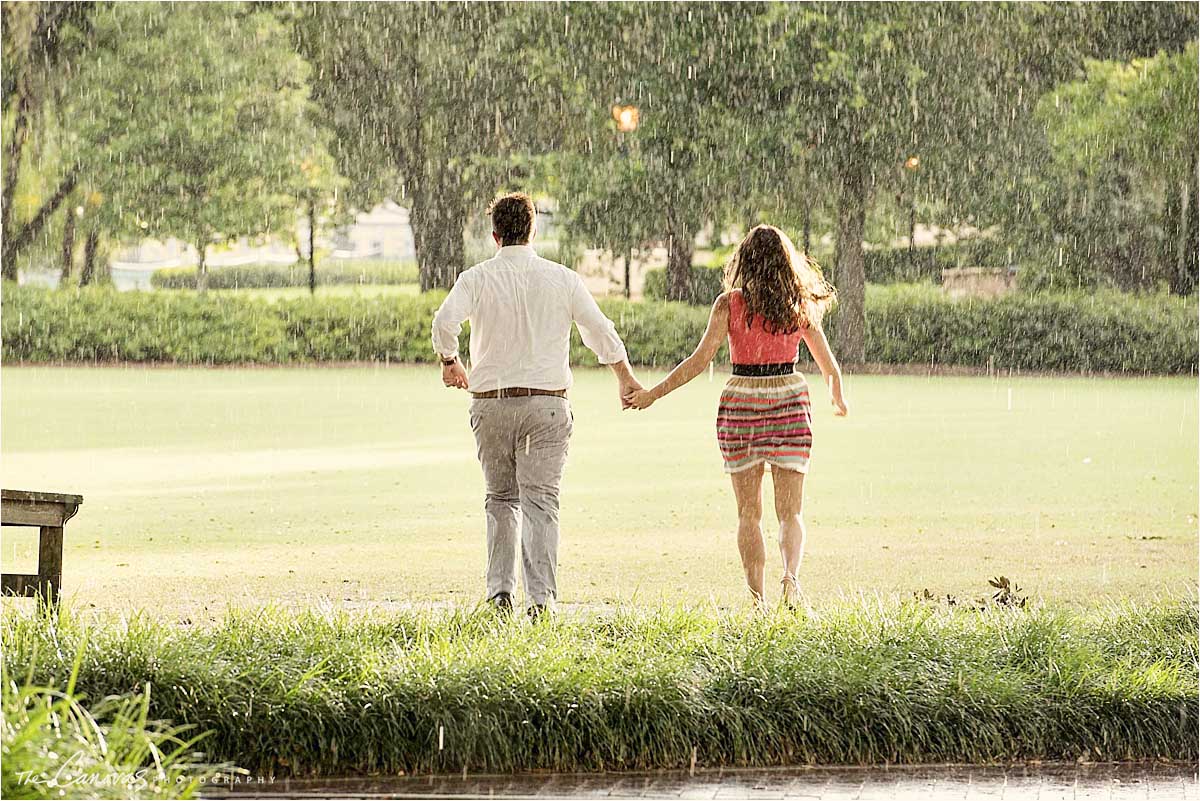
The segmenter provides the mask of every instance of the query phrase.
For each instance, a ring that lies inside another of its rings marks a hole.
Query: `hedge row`
[[[715,266],[693,266],[689,280],[688,296],[691,302],[702,305],[710,305],[723,290],[724,264]],[[665,267],[647,271],[644,278],[643,295],[646,300],[665,300],[668,296],[667,277]]]
[[[376,284],[400,284],[415,283],[419,280],[417,266],[412,262],[365,260],[342,261],[338,260],[317,260],[317,285]],[[208,286],[212,289],[307,287],[309,283],[309,271],[306,263],[296,263],[289,265],[252,264],[214,268],[208,272]],[[162,289],[195,289],[198,272],[195,267],[161,268],[151,275],[151,286]]]
[[[936,247],[917,247],[911,254],[906,247],[873,249],[864,251],[864,270],[868,283],[885,284],[917,282],[940,283],[942,270],[963,267],[1005,267],[1008,263],[1007,251],[990,239],[974,239]],[[693,265],[689,282],[689,297],[691,302],[702,305],[709,305],[722,290],[724,262],[717,264]],[[647,270],[643,292],[646,299],[663,300],[667,298],[666,268]],[[828,267],[825,274],[830,275],[832,271]]]
[[[6,362],[159,362],[187,364],[284,363],[323,361],[431,362],[430,322],[443,295],[303,298],[269,303],[250,297],[214,294],[119,292],[101,288],[53,290],[6,285],[2,313],[3,357]],[[933,286],[868,287],[866,360],[873,363],[954,365],[1003,369],[1185,374],[1196,368],[1198,342],[1194,301],[1164,296],[1135,296],[1112,292],[1007,296],[1000,299],[949,299]],[[706,326],[707,309],[680,303],[634,303],[608,298],[600,304],[617,325],[635,364],[672,366],[691,352]],[[596,364],[575,334],[572,357],[578,364]]]

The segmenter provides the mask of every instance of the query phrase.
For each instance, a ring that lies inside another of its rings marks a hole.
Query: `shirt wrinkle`
[[[471,365],[469,388],[477,392],[517,386],[540,389],[568,389],[572,382],[569,360],[571,325],[577,325],[585,345],[597,354],[601,363],[609,364],[627,360],[627,352],[611,321],[603,314],[577,274],[558,263],[539,257],[530,245],[500,247],[495,256],[463,272],[434,316],[431,337],[435,351],[446,358],[457,354],[462,322],[471,321],[470,347]]]

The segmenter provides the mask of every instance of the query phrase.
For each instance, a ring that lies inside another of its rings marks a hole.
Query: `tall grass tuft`
[[[15,679],[7,660],[3,662],[2,701],[4,720],[0,745],[0,797],[7,799],[61,798],[98,799],[154,798],[159,799],[192,798],[203,783],[216,774],[218,768],[201,762],[195,747],[203,735],[185,738],[191,726],[174,726],[150,719],[150,686],[119,696],[108,696],[85,708],[86,696],[77,692],[76,683],[86,648],[80,647],[64,683],[54,687],[33,684],[33,666],[43,663],[36,653],[24,655],[28,672],[22,684]],[[35,644],[55,647],[54,664],[66,665],[61,645],[53,643],[53,618],[44,616],[28,623],[38,627],[43,635]],[[78,639],[76,645],[86,646],[86,639]]]
[[[1023,758],[1117,760],[1150,758],[1197,759],[1197,614],[1192,603],[1146,608],[1127,606],[1084,612],[1039,608],[970,610],[911,603],[860,602],[806,613],[753,617],[712,610],[658,609],[575,615],[541,624],[498,620],[483,612],[365,614],[267,609],[232,611],[208,627],[176,627],[143,616],[85,631],[68,615],[55,631],[40,620],[9,617],[2,625],[3,647],[12,665],[46,686],[67,687],[73,668],[65,654],[80,653],[76,684],[92,698],[153,685],[148,714],[210,731],[209,759],[233,762],[256,773],[305,775],[368,772],[647,769],[709,765],[840,763],[988,762]]]

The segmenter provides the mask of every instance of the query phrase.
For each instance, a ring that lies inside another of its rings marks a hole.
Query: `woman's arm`
[[[819,368],[831,394],[831,400],[836,409],[835,413],[839,416],[845,416],[848,412],[847,406],[843,396],[842,387],[842,379],[840,367],[830,348],[821,324],[817,322],[804,329],[802,336],[805,343]]]
[[[691,381],[708,367],[728,335],[729,300],[726,292],[718,297],[713,306],[705,333],[692,354],[678,365],[665,379],[651,389],[634,392],[627,397],[633,407],[639,409],[648,408],[652,403]]]

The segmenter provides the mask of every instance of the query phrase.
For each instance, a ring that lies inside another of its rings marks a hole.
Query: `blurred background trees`
[[[1026,289],[1106,287],[1194,292],[1197,272],[1197,7],[1185,3],[1069,4],[642,3],[638,4],[96,4],[52,2],[4,5],[3,190],[4,276],[37,259],[85,282],[102,273],[104,246],[151,234],[178,236],[195,245],[267,233],[292,239],[300,256],[315,261],[312,233],[388,198],[409,207],[421,291],[449,286],[468,260],[463,231],[499,190],[525,189],[553,208],[561,242],[608,249],[628,265],[632,251],[666,250],[665,298],[708,303],[714,284],[693,266],[696,245],[726,249],[753,223],[777,222],[827,267],[842,300],[831,322],[839,351],[851,364],[863,354],[865,284],[871,281],[933,277],[947,263],[1010,268]]]

